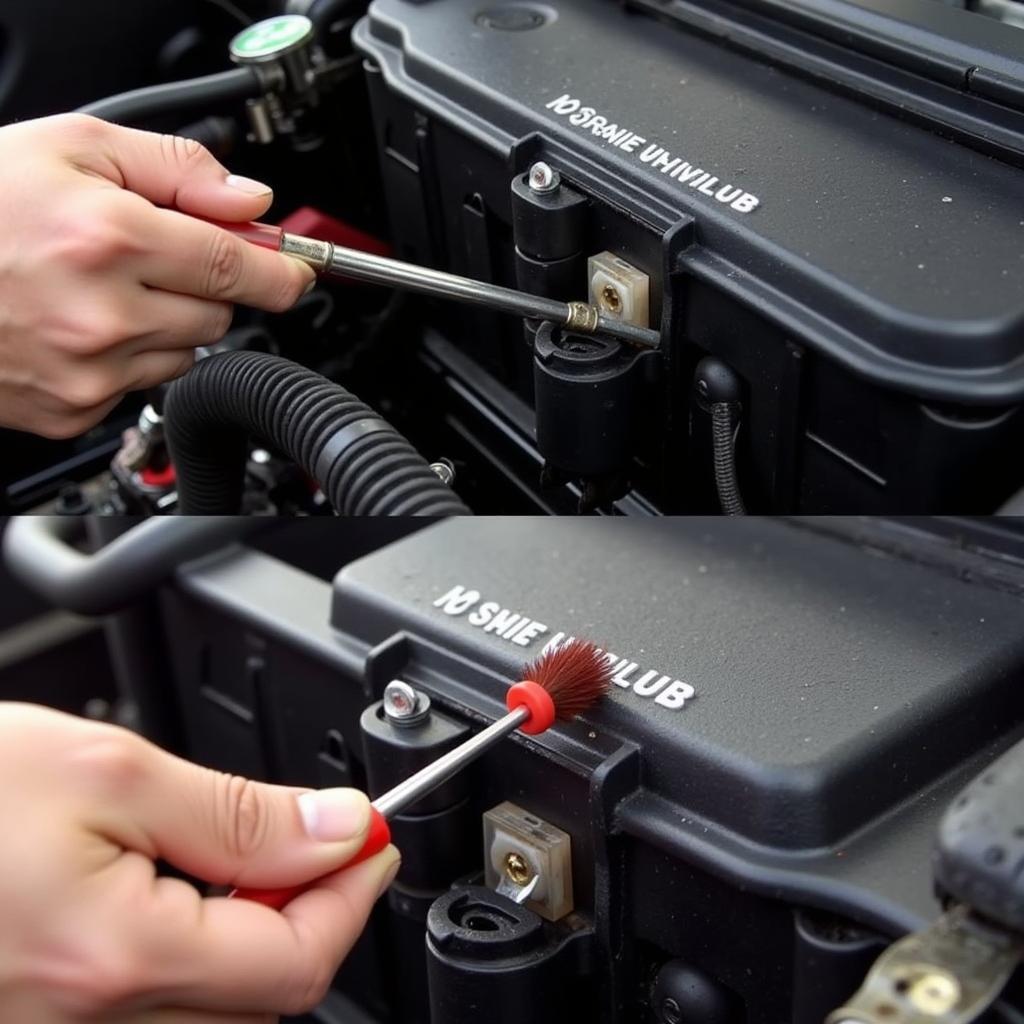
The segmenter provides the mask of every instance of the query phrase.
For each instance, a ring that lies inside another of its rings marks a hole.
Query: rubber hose
[[[285,453],[316,481],[336,511],[344,515],[464,515],[470,512],[403,437],[360,400],[327,378],[285,359],[257,352],[229,352],[202,360],[189,373],[172,384],[165,399],[165,432],[178,477],[179,514],[186,515],[232,515],[240,511],[249,438]]]
[[[227,71],[193,79],[147,87],[106,98],[80,108],[78,112],[116,123],[132,125],[162,114],[188,111],[256,97],[262,94],[260,81],[250,68],[237,68]]]
[[[712,405],[712,428],[714,469],[716,486],[722,511],[727,515],[745,515],[745,507],[740,494],[735,464],[733,403],[719,402]]]

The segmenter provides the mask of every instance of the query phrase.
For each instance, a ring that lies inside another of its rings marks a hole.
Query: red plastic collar
[[[550,728],[556,717],[556,710],[553,700],[547,690],[534,681],[527,680],[516,683],[507,691],[506,706],[510,711],[524,705],[530,713],[529,717],[520,727],[522,732],[532,735],[538,734]]]

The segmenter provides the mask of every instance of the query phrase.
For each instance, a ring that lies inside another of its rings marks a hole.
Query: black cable
[[[226,353],[204,359],[170,387],[165,400],[164,427],[178,479],[179,514],[186,515],[235,515],[240,508],[250,438],[284,453],[316,481],[335,510],[344,515],[465,515],[470,511],[440,479],[404,437],[354,395],[311,370],[276,356],[249,351]]]
[[[740,493],[736,470],[735,445],[734,402],[717,402],[712,405],[712,431],[715,481],[721,507],[724,515],[745,515],[745,507]]]
[[[147,87],[102,99],[81,108],[79,112],[109,121],[130,125],[167,113],[179,114],[188,111],[256,97],[262,94],[262,87],[255,73],[250,68],[238,68],[193,79]]]

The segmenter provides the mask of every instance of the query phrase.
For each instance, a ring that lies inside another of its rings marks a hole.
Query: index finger
[[[247,243],[227,230],[179,212],[150,207],[138,228],[147,245],[135,263],[141,282],[151,287],[210,300],[240,303],[271,312],[280,312],[291,308],[316,279],[311,268],[297,260]]]

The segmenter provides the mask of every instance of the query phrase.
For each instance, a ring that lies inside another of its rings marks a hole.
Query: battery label
[[[545,108],[577,128],[632,156],[642,164],[685,187],[692,189],[742,214],[749,214],[760,206],[759,198],[743,188],[724,181],[718,175],[673,153],[665,146],[615,122],[609,117],[570,94],[564,94],[546,104]]]
[[[575,638],[564,632],[554,632],[544,623],[492,600],[485,600],[479,591],[462,585],[456,585],[432,602],[433,606],[447,616],[463,618],[472,626],[522,648],[540,648],[539,653],[545,653]],[[651,700],[663,708],[679,710],[697,695],[691,684],[653,669],[645,669],[637,662],[608,651],[602,651],[613,668],[612,683],[638,697]]]

